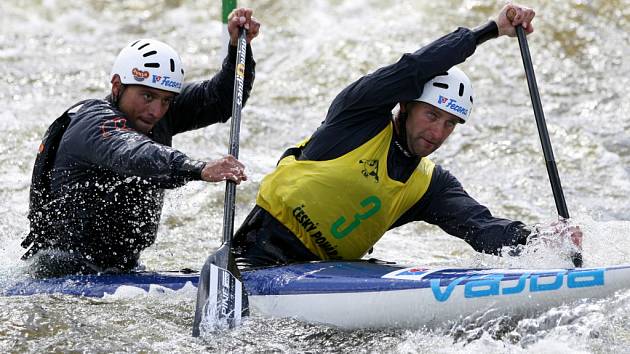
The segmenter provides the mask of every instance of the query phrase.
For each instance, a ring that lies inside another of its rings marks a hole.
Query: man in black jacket
[[[274,171],[262,180],[255,207],[235,235],[233,251],[242,265],[258,266],[315,260],[340,259],[357,259],[365,255],[387,230],[414,221],[423,221],[437,225],[447,232],[468,242],[476,251],[497,254],[506,246],[525,244],[530,232],[522,222],[498,218],[467,194],[457,179],[448,171],[430,161],[427,156],[440,147],[456,126],[469,120],[473,104],[473,91],[468,77],[454,65],[464,62],[484,41],[503,35],[515,36],[514,26],[523,26],[527,34],[532,32],[533,10],[510,4],[504,7],[495,20],[473,30],[460,28],[411,54],[406,54],[396,63],[382,68],[361,78],[344,89],[332,102],[324,122],[310,138],[285,153]],[[571,229],[577,246],[581,237],[580,229]],[[510,21],[505,14],[509,8],[517,11],[514,20]],[[392,119],[391,112],[397,105],[400,112]]]
[[[113,66],[111,78],[111,94],[103,100],[95,99],[81,102],[76,113],[65,112],[58,120],[62,130],[53,124],[44,140],[34,170],[29,217],[32,230],[22,244],[28,250],[23,258],[32,259],[31,270],[35,275],[48,276],[68,274],[129,271],[136,266],[141,251],[155,242],[163,201],[165,188],[175,188],[193,180],[217,182],[229,179],[237,183],[247,180],[242,163],[229,155],[214,161],[196,161],[171,147],[173,135],[229,120],[231,113],[237,40],[240,27],[248,28],[243,104],[247,100],[254,81],[255,64],[249,43],[258,35],[260,24],[253,18],[251,9],[239,8],[232,13],[229,21],[230,47],[221,69],[211,80],[184,84],[184,71],[179,55],[169,46],[154,39],[139,39],[122,49]],[[56,133],[60,143],[51,143],[49,138]]]

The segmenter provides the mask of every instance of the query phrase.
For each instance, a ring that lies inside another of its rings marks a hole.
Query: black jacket
[[[491,22],[476,30],[461,28],[436,40],[413,53],[405,54],[397,63],[381,68],[349,85],[334,99],[323,122],[302,149],[291,148],[285,154],[292,154],[301,160],[323,161],[337,158],[357,148],[375,136],[388,126],[392,119],[391,110],[400,102],[408,102],[420,96],[425,83],[438,74],[445,72],[452,67],[463,62],[474,53],[478,44],[497,34],[496,24]],[[391,229],[413,221],[424,221],[438,226],[448,233],[464,240],[472,246],[476,251],[497,254],[503,246],[512,246],[525,243],[529,233],[522,222],[494,217],[486,207],[480,204],[467,194],[460,183],[451,173],[437,164],[428,189],[420,200],[394,223]],[[394,136],[391,142],[387,162],[387,168],[390,178],[405,182],[420,163],[420,157],[411,156],[404,149],[400,137]],[[246,240],[256,222],[249,220],[254,216],[266,219],[266,227],[283,236],[275,235],[276,239],[290,239],[291,232],[268,213],[257,206],[235,236],[236,250],[246,258],[250,247],[259,247]],[[295,242],[285,242],[288,249],[296,249]]]
[[[461,28],[436,40],[413,53],[404,55],[397,63],[382,68],[361,78],[344,89],[332,102],[325,120],[313,135],[299,158],[311,160],[325,160],[337,158],[355,149],[381,132],[391,122],[391,111],[400,102],[408,102],[420,96],[425,83],[437,75],[464,61],[475,52],[480,39],[494,23],[492,22],[477,31]],[[393,228],[415,221],[424,221],[438,226],[448,233],[463,239],[477,251],[496,254],[504,246],[524,244],[529,233],[522,222],[494,217],[486,207],[480,204],[466,193],[461,184],[448,170],[436,165],[428,190],[420,200],[394,223]],[[402,146],[406,146],[399,137],[395,135],[389,150],[387,168],[390,178],[405,182],[420,162],[420,158],[408,155]]]
[[[32,198],[47,198],[46,203],[31,199],[31,208],[40,207],[30,212],[31,233],[22,245],[30,248],[27,257],[43,249],[55,249],[72,252],[103,268],[117,267],[127,269],[135,265],[141,251],[152,244],[155,240],[163,202],[164,188],[176,188],[191,180],[200,180],[204,162],[191,159],[181,152],[171,147],[173,135],[221,122],[226,122],[231,116],[236,47],[231,46],[221,69],[211,80],[186,84],[175,98],[166,114],[147,135],[134,130],[133,123],[111,103],[111,99],[86,101],[77,112],[68,114],[70,120],[57,149],[52,171],[42,171],[50,174],[50,184],[43,186],[45,193],[31,193]],[[246,101],[254,81],[255,63],[248,45],[244,86],[243,105]]]

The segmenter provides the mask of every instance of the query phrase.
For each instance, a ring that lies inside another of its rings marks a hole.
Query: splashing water
[[[561,306],[531,317],[482,316],[463,320],[440,329],[346,331],[287,320],[250,317],[239,329],[196,340],[189,338],[195,298],[186,292],[161,296],[133,296],[99,299],[47,296],[0,298],[0,352],[108,351],[159,352],[442,352],[627,352],[630,335],[628,314],[630,292],[621,292],[610,298]],[[3,69],[0,156],[0,280],[25,277],[19,241],[27,232],[28,191],[32,165],[42,134],[54,118],[79,99],[105,97],[111,63],[120,48],[134,38],[154,37],[173,45],[181,54],[190,80],[206,79],[220,68],[221,28],[218,1],[93,1],[80,4],[60,0],[0,2],[0,59]],[[264,28],[252,47],[258,64],[253,94],[243,112],[241,159],[246,165],[251,180],[237,189],[237,226],[251,208],[262,176],[271,171],[284,149],[310,135],[321,122],[332,99],[347,84],[459,26],[474,27],[496,13],[502,3],[467,0],[438,2],[333,0],[295,1],[241,1],[240,5],[253,7]],[[630,4],[626,1],[533,1],[529,5],[537,9],[536,30],[529,42],[549,131],[573,224],[582,227],[585,266],[594,267],[630,262],[630,177],[630,121],[626,87],[630,86]],[[474,82],[476,107],[470,122],[458,128],[432,159],[456,175],[472,196],[490,208],[494,215],[545,225],[557,218],[545,169],[516,40],[503,38],[485,43],[462,66]],[[168,193],[157,242],[141,256],[149,271],[200,267],[208,254],[220,244],[223,186],[194,182]],[[372,257],[425,266],[570,267],[567,258],[541,245],[534,245],[521,257],[498,257],[476,254],[468,245],[432,226],[418,223],[391,230],[376,246]],[[198,159],[215,158],[226,153],[229,127],[226,123],[175,137],[174,147]]]

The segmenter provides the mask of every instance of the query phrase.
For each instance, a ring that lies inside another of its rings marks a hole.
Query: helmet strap
[[[407,111],[398,111],[398,136],[395,142],[398,147],[405,155],[405,156],[409,157],[413,156],[408,149],[406,133],[406,123],[408,115]]]

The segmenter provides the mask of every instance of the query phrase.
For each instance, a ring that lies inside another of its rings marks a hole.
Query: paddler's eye
[[[438,116],[434,111],[430,110],[428,111],[427,112],[427,116],[430,120],[434,121],[438,119]]]
[[[153,95],[147,92],[146,92],[142,94],[142,96],[146,103],[148,103],[152,101],[153,99]]]

